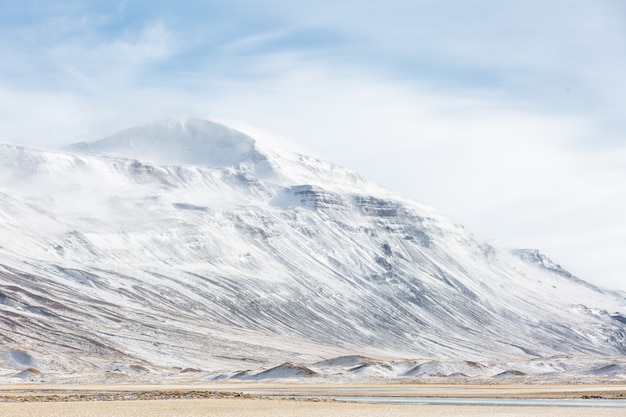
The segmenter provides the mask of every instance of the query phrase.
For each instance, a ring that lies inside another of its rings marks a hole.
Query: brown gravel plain
[[[495,385],[330,385],[213,384],[209,385],[171,386],[110,385],[96,386],[62,385],[16,385],[0,386],[0,416],[23,417],[129,417],[133,416],[168,417],[198,417],[221,416],[225,417],[298,416],[306,417],[331,416],[359,417],[364,416],[418,416],[422,417],[439,416],[501,416],[514,417],[519,416],[566,417],[588,416],[607,417],[626,417],[626,408],[580,407],[527,407],[487,406],[407,405],[369,404],[326,401],[305,401],[297,399],[278,399],[269,397],[287,395],[296,397],[310,395],[350,395],[415,396],[521,398],[580,398],[585,395],[607,398],[626,398],[626,386],[622,385]],[[177,399],[191,393],[204,399]]]
[[[151,417],[208,417],[212,416],[231,417],[291,417],[295,416],[304,417],[336,416],[351,417],[373,417],[377,416],[394,417],[416,416],[425,417],[450,417],[454,416],[475,417],[505,416],[510,417],[590,417],[617,417],[626,416],[626,409],[597,408],[545,407],[491,407],[473,406],[465,407],[455,406],[363,404],[322,402],[309,402],[286,400],[222,399],[209,399],[207,400],[167,400],[135,401],[31,403],[0,404],[0,416],[25,417],[134,417],[142,416]]]

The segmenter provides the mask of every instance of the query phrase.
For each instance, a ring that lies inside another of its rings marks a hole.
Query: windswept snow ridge
[[[149,162],[173,165],[199,165],[219,167],[237,166],[243,162],[253,160],[260,155],[255,150],[255,140],[248,136],[225,126],[207,121],[195,119],[191,119],[185,122],[169,120],[144,126],[130,128],[106,138],[90,143],[84,142],[67,146],[66,151],[97,155],[107,155],[137,159]]]
[[[96,142],[77,144],[55,151],[0,144],[0,377],[45,380],[50,375],[73,375],[94,380],[128,378],[151,380],[191,369],[221,378],[315,377],[338,374],[351,377],[508,376],[523,363],[557,355],[606,358],[626,354],[626,299],[619,293],[602,290],[570,274],[538,251],[513,250],[485,242],[435,211],[382,188],[344,168],[268,146],[234,130],[205,120],[166,121],[126,130]],[[614,378],[623,375],[623,362],[604,364],[583,372]],[[546,373],[559,371],[558,365],[545,365]],[[561,372],[572,372],[570,362]],[[382,362],[365,357],[388,358]]]

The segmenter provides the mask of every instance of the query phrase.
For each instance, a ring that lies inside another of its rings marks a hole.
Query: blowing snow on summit
[[[0,376],[1,380],[88,381],[135,381],[302,378],[391,378],[560,376],[585,380],[626,377],[626,299],[623,293],[599,288],[571,274],[538,250],[514,249],[484,241],[434,210],[381,187],[353,171],[302,154],[290,153],[217,123],[197,119],[160,122],[128,129],[98,141],[69,145],[58,151],[0,143]]]

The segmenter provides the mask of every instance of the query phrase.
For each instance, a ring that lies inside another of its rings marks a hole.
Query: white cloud
[[[175,42],[172,34],[161,22],[156,22],[143,27],[139,32],[126,32],[112,38],[102,38],[98,36],[74,39],[51,48],[47,51],[50,60],[56,68],[61,70],[60,78],[71,80],[74,85],[68,87],[73,90],[104,93],[115,87],[121,86],[126,87],[150,65],[166,58],[175,52]]]

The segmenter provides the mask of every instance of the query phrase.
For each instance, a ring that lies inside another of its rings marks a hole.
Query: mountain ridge
[[[356,354],[378,357],[485,361],[547,357],[559,354],[605,356],[626,354],[626,300],[621,294],[597,288],[570,274],[538,251],[512,250],[483,240],[431,209],[377,186],[350,170],[306,156],[286,153],[251,139],[255,153],[248,153],[249,137],[233,133],[235,146],[242,141],[247,145],[224,158],[218,155],[207,163],[157,163],[139,154],[126,154],[110,147],[106,152],[82,145],[55,152],[0,144],[0,215],[4,220],[0,227],[0,326],[5,339],[0,347],[0,368],[25,370],[11,352],[23,352],[37,368],[49,373],[70,369],[101,376],[117,368],[138,378],[147,376],[119,363],[133,364],[159,376],[173,367],[237,371],[253,362],[259,368],[272,364],[312,362]],[[113,134],[117,144],[128,145],[127,137],[155,130],[158,123]],[[191,130],[178,124],[157,131],[157,137]],[[196,132],[211,132],[215,123],[195,120]],[[201,160],[214,148],[197,153]],[[85,357],[80,361],[71,353],[78,351]],[[55,351],[59,359],[52,359],[47,351]]]
[[[63,147],[62,150],[70,152],[96,155],[100,154],[135,159],[142,159],[146,162],[175,165],[180,164],[196,165],[200,164],[218,167],[224,167],[236,165],[259,156],[254,139],[234,129],[206,120],[190,118],[186,120],[167,119],[142,126],[133,127],[123,130],[108,137],[92,142],[80,142]]]

